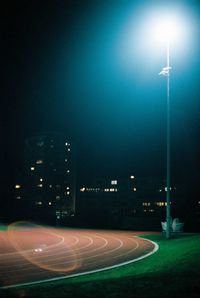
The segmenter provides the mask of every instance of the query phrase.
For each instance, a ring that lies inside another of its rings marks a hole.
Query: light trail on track
[[[63,229],[55,228],[45,228],[35,225],[28,228],[21,225],[7,231],[0,231],[0,281],[2,289],[24,285],[38,283],[82,275],[109,269],[124,265],[130,263],[148,256],[155,252],[158,248],[157,244],[144,238],[140,238],[137,236],[147,235],[149,232],[120,231],[114,230],[96,230],[67,228]]]

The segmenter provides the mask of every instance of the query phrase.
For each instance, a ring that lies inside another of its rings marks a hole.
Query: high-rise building
[[[70,141],[62,134],[58,133],[52,133],[48,132],[43,134],[31,137],[25,140],[24,161],[24,180],[23,185],[16,185],[16,199],[21,199],[23,202],[23,209],[26,210],[26,206],[31,218],[40,220],[43,219],[57,220],[61,220],[66,217],[75,215],[75,198],[76,194],[75,187],[75,155],[74,148]]]

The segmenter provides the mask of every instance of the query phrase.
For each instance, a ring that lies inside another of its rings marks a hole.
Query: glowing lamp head
[[[160,20],[162,21],[158,23],[155,29],[155,33],[156,39],[160,40],[164,42],[170,42],[174,41],[177,37],[178,33],[178,28],[177,23],[171,20]]]

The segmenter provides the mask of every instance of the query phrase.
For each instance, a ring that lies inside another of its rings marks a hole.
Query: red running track
[[[149,234],[147,232],[119,231],[78,229],[60,229],[35,226],[18,226],[12,228],[7,231],[0,231],[0,281],[2,289],[22,285],[48,281],[80,275],[108,269],[130,263],[150,255],[156,251],[158,247],[155,243],[146,239],[138,238],[137,236]]]

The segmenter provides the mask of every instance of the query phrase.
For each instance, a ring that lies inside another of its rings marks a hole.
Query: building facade
[[[166,181],[156,177],[154,178],[139,178],[132,175],[125,178],[98,179],[89,185],[81,185],[79,189],[78,202],[78,212],[88,221],[93,221],[98,223],[110,225],[111,227],[115,226],[121,228],[131,227],[132,228],[139,228],[144,227],[146,229],[152,226],[152,228],[160,228],[160,221],[166,218]],[[186,204],[186,195],[185,188],[181,185],[173,184],[171,188],[171,195],[170,193],[172,217],[183,217]]]
[[[23,180],[21,184],[20,183],[15,185],[15,199],[23,206],[23,210],[28,211],[29,218],[39,220],[54,222],[54,220],[59,221],[69,216],[73,216],[75,212],[75,199],[76,195],[75,180],[75,154],[74,149],[71,143],[64,135],[57,133],[46,133],[28,138],[25,140],[24,157],[24,167]]]

